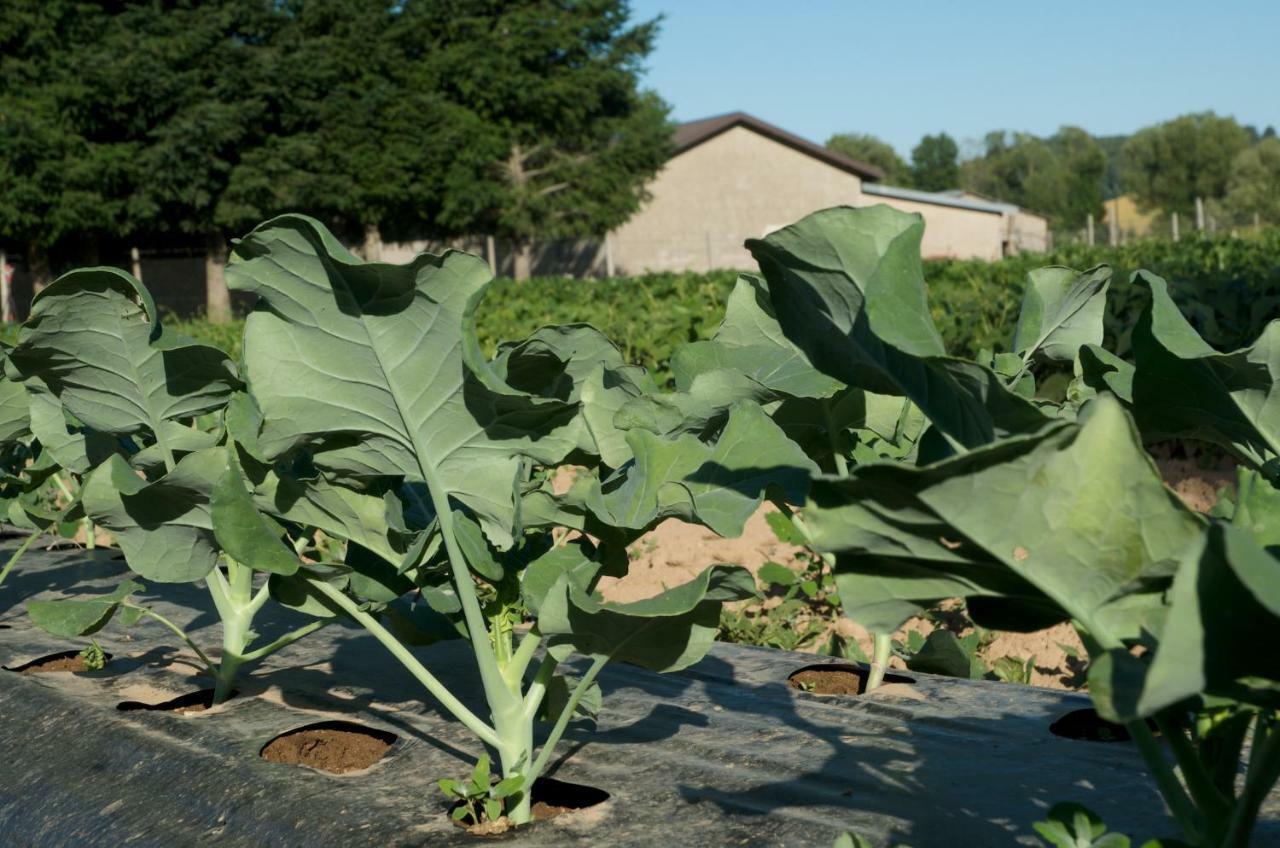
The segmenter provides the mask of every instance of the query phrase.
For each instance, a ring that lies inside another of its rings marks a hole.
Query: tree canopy
[[[1022,206],[1048,216],[1059,226],[1075,228],[1083,227],[1089,214],[1100,220],[1103,212],[1102,201],[1108,163],[1106,155],[1098,141],[1079,127],[1064,127],[1046,140],[1027,133],[992,132],[986,136],[984,154],[963,164],[964,186],[970,190]]]
[[[1280,225],[1280,140],[1273,135],[1261,137],[1257,144],[1238,153],[1232,163],[1224,206],[1237,224],[1249,224],[1255,220]]]
[[[210,273],[217,278],[227,237],[281,211],[312,213],[339,232],[375,246],[383,229],[401,238],[494,233],[521,246],[527,272],[528,245],[535,239],[598,235],[622,222],[644,200],[644,185],[668,158],[670,129],[665,103],[639,86],[642,64],[652,48],[658,22],[633,23],[627,0],[278,0],[225,0],[89,3],[72,0],[14,0],[0,22],[0,242],[25,250],[33,266],[53,253],[70,262],[93,261],[98,241],[181,242],[208,247]]]
[[[830,137],[824,145],[829,149],[879,168],[885,173],[884,181],[894,185],[911,186],[911,168],[888,143],[871,134],[857,133],[841,133]]]
[[[912,152],[912,163],[911,170],[913,186],[926,191],[942,191],[958,187],[960,174],[958,158],[959,152],[956,142],[946,132],[933,135],[925,135]]]
[[[1219,198],[1225,196],[1234,158],[1250,144],[1250,134],[1233,119],[1206,112],[1187,115],[1141,130],[1133,135],[1124,146],[1126,161],[1125,184],[1144,207],[1191,215],[1194,211],[1196,198]]]

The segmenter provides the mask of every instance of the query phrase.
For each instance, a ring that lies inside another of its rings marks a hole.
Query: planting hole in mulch
[[[1074,710],[1064,715],[1051,724],[1049,729],[1055,735],[1068,739],[1101,742],[1127,742],[1132,738],[1126,727],[1101,718],[1093,708]],[[1160,735],[1158,728],[1153,720],[1148,719],[1147,724],[1154,735]]]
[[[326,721],[309,725],[279,734],[260,749],[260,757],[272,762],[305,766],[335,774],[344,774],[367,769],[383,758],[398,738],[395,734],[346,721]]]
[[[533,822],[543,821],[565,814],[578,812],[602,803],[610,798],[609,793],[595,787],[562,781],[551,778],[540,778],[533,784],[531,811]],[[454,825],[465,829],[473,836],[495,836],[515,828],[505,816],[497,821],[472,825],[452,819],[452,813],[459,806],[461,802],[448,808]]]
[[[855,696],[864,694],[869,673],[868,669],[853,664],[821,664],[807,666],[792,673],[787,679],[787,685],[791,688],[814,694]],[[884,683],[914,684],[916,679],[907,676],[887,672],[882,679]]]
[[[150,711],[171,712],[184,715],[204,712],[212,706],[214,690],[210,689],[205,689],[188,693],[157,703],[149,703],[137,701],[124,701],[117,704],[117,711]],[[236,697],[239,692],[233,691],[229,699]]]
[[[69,650],[37,658],[13,668],[5,667],[6,671],[25,674],[31,674],[55,672],[89,673],[84,660],[79,651]],[[109,664],[112,654],[104,654],[105,659]]]

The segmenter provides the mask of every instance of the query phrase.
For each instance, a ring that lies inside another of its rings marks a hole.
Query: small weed
[[[478,760],[470,778],[465,780],[440,779],[437,784],[447,797],[458,802],[450,814],[455,821],[471,826],[487,822],[495,822],[503,817],[508,803],[517,804],[522,794],[524,779],[520,774],[495,782],[491,773],[489,756],[485,753]]]

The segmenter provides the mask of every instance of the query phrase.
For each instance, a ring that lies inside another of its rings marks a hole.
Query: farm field
[[[54,718],[3,742],[13,758],[87,704],[130,742],[117,761],[153,780],[139,732],[192,770],[230,763],[217,784],[249,815],[228,825],[246,845],[285,822],[244,796],[234,771],[300,767],[364,774],[396,810],[359,828],[480,836],[516,831],[531,844],[590,843],[597,823],[651,843],[654,810],[714,801],[713,827],[741,838],[938,843],[939,832],[901,801],[938,783],[936,760],[1014,740],[1022,765],[993,771],[977,761],[943,795],[980,811],[964,838],[1138,832],[1207,848],[1241,848],[1275,833],[1280,771],[1280,668],[1252,643],[1279,627],[1280,426],[1271,279],[1258,245],[1231,242],[1214,275],[1172,283],[1148,269],[1118,281],[1111,266],[1031,268],[995,344],[948,346],[937,316],[959,314],[945,277],[927,285],[919,258],[922,219],[884,207],[832,207],[746,244],[760,264],[713,307],[716,278],[663,278],[701,307],[647,323],[658,343],[628,349],[588,323],[537,324],[494,344],[479,327],[487,303],[507,319],[520,309],[480,258],[456,252],[399,265],[362,262],[314,218],[276,217],[239,241],[228,270],[231,287],[259,298],[247,320],[196,340],[161,320],[151,292],[125,272],[103,267],[71,272],[40,293],[3,357],[3,499],[14,537],[0,575],[5,697],[26,721],[46,697]],[[294,776],[260,772],[311,817],[328,817]],[[83,830],[65,795],[49,802],[59,827]],[[837,751],[832,761],[794,760],[806,738]],[[412,808],[387,784],[412,763]],[[136,803],[120,834],[157,826]],[[401,732],[433,750],[390,754]],[[1035,782],[1031,806],[1004,780]],[[778,810],[781,801],[806,811],[799,826]],[[81,774],[68,785],[98,795],[102,787]],[[204,727],[213,760],[188,743]],[[836,779],[857,803],[826,797]],[[324,718],[290,730],[296,711]],[[674,767],[681,788],[652,781]],[[606,310],[595,320],[643,323]]]

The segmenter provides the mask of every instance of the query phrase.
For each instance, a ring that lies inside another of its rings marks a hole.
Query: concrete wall
[[[950,258],[995,260],[1002,257],[1005,231],[1005,216],[997,212],[989,212],[889,197],[868,197],[867,201],[874,200],[906,212],[920,213],[924,218],[925,226],[921,249],[923,259]]]
[[[755,263],[742,245],[744,239],[758,237],[795,221],[812,212],[835,205],[863,205],[860,178],[739,125],[672,158],[650,186],[651,200],[624,225],[609,235],[615,274],[632,274],[652,270],[707,270],[715,268],[755,269]]]

